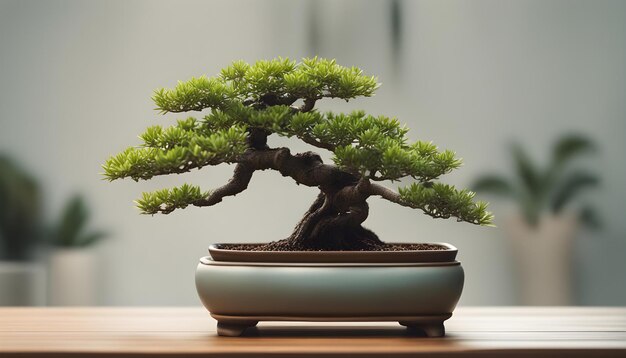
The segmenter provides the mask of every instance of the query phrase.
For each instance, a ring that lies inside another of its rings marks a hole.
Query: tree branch
[[[357,182],[359,178],[332,165],[324,164],[320,157],[316,153],[308,152],[292,155],[287,147],[265,150],[249,150],[240,158],[240,162],[255,170],[262,170],[271,169],[279,171],[284,176],[288,176],[292,178],[299,184],[314,187],[319,187],[323,191],[336,190],[345,186],[353,184]]]
[[[330,151],[334,151],[336,147],[332,144],[319,142],[319,141],[311,137],[303,136],[298,136],[298,138],[299,138],[306,143],[319,148],[326,149]]]
[[[486,203],[482,202],[472,203],[473,193],[465,191],[456,191],[453,187],[442,184],[434,184],[435,188],[429,188],[421,184],[413,184],[414,188],[428,188],[418,190],[432,190],[428,195],[418,196],[418,199],[411,199],[410,194],[406,197],[392,190],[377,184],[371,184],[368,192],[372,195],[378,195],[387,200],[403,206],[422,210],[425,214],[434,218],[445,218],[456,217],[458,221],[464,221],[481,225],[490,225],[492,220],[492,215],[486,211]],[[439,191],[435,186],[439,185]],[[407,190],[415,190],[410,187]]]
[[[389,201],[405,206],[412,206],[405,202],[401,198],[400,194],[388,188],[378,184],[374,183],[370,183],[368,190],[369,195],[377,195]]]
[[[305,113],[303,112],[308,112],[312,110],[313,110],[314,107],[318,98],[304,98],[304,102],[303,105],[298,108],[299,111]]]
[[[278,171],[284,176],[288,176],[294,179],[296,183],[319,188],[323,191],[335,190],[344,186],[355,183],[359,180],[351,174],[343,171],[334,166],[324,164],[317,154],[308,152],[291,155],[289,149],[285,148],[263,150],[250,150],[246,152],[236,166],[232,177],[227,184],[213,191],[206,199],[195,201],[192,205],[199,206],[211,206],[221,202],[224,197],[239,194],[247,188],[255,170],[273,169]]]
[[[241,163],[236,165],[233,176],[228,183],[213,191],[208,198],[192,203],[196,206],[211,206],[221,202],[224,197],[229,196],[233,196],[247,189],[249,183],[252,177],[254,170],[248,167],[247,165]]]
[[[289,95],[285,95],[279,96],[275,94],[266,94],[260,97],[260,101],[266,106],[285,105],[289,106],[293,104],[298,98],[294,96]]]

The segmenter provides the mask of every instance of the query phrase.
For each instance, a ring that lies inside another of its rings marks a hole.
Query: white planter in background
[[[97,304],[97,282],[96,271],[97,267],[95,253],[88,249],[56,249],[51,252],[49,260],[49,304],[55,306],[92,306]]]
[[[45,270],[42,264],[31,262],[6,262],[0,261],[0,306],[41,306],[46,304],[46,292],[45,288],[46,274]]]
[[[506,224],[506,230],[514,262],[518,285],[518,296],[521,304],[545,306],[556,305],[572,305],[571,281],[572,271],[572,245],[574,236],[579,224],[574,216],[563,216],[542,216],[537,227],[532,227],[520,216],[513,217]]]

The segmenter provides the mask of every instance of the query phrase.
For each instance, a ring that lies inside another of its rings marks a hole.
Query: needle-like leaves
[[[258,100],[269,95],[278,98],[305,99],[338,98],[346,100],[361,96],[372,96],[379,85],[376,77],[364,75],[362,70],[355,67],[342,67],[333,60],[315,58],[303,59],[301,63],[281,58],[258,61],[251,66],[239,60],[222,70],[220,76],[212,78],[204,76],[180,82],[172,89],[158,89],[153,96],[153,100],[161,113],[174,112],[198,111],[208,108],[223,109],[229,106],[232,101]]]
[[[396,180],[406,177],[414,178],[417,183],[400,191],[405,205],[421,209],[432,217],[456,217],[460,220],[483,225],[490,224],[491,218],[485,210],[485,203],[473,203],[473,193],[456,189],[432,181],[462,165],[453,151],[440,150],[432,143],[419,141],[411,143],[407,137],[408,130],[395,118],[368,115],[363,110],[346,113],[321,113],[313,108],[316,102],[324,98],[336,98],[347,100],[360,96],[372,96],[379,85],[376,77],[365,75],[360,68],[339,66],[336,61],[314,57],[304,59],[299,63],[286,58],[258,61],[252,65],[238,60],[222,70],[217,78],[202,76],[178,83],[174,88],[157,90],[152,97],[160,113],[210,110],[200,119],[189,117],[169,127],[152,126],[139,136],[142,143],[108,159],[103,166],[105,177],[110,180],[129,177],[135,180],[151,178],[158,175],[184,173],[196,168],[223,163],[235,163],[244,159],[244,154],[263,149],[251,143],[250,133],[276,134],[280,136],[295,137],[311,145],[332,151],[335,164],[349,176],[377,181]],[[144,194],[137,202],[138,207],[146,214],[165,213],[194,204],[203,204],[209,195],[195,186],[185,185],[179,188],[166,189]]]
[[[152,192],[144,192],[141,198],[136,201],[137,206],[141,211],[144,214],[168,213],[179,208],[184,208],[207,198],[210,194],[210,192],[202,192],[198,186],[183,184],[182,186],[169,189],[163,189]]]
[[[186,131],[180,127],[180,122],[178,126],[169,128],[165,130],[154,127],[150,128],[140,137],[144,139],[144,147],[130,147],[123,152],[108,159],[103,166],[105,178],[112,180],[129,177],[135,180],[152,178],[153,176],[187,172],[192,169],[212,165],[235,162],[238,157],[244,153],[247,147],[246,127],[234,126],[228,129],[216,131],[209,135],[205,135],[200,131]]]
[[[475,194],[467,190],[457,190],[453,186],[440,183],[435,183],[427,185],[414,183],[407,187],[398,189],[404,205],[421,209],[426,214],[435,218],[445,218],[456,217],[458,221],[463,221],[486,226],[492,225],[493,215],[487,211],[487,203],[482,201],[474,202],[473,199]]]

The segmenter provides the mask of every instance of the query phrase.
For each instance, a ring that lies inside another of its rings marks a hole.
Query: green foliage
[[[160,89],[155,92],[152,99],[162,113],[173,112],[200,111],[205,108],[218,108],[225,105],[229,99],[233,98],[235,94],[232,88],[218,79],[203,77],[193,78],[185,82],[179,82],[177,86],[173,89]]]
[[[41,222],[40,211],[41,203],[39,186],[34,178],[6,156],[0,156],[0,259],[13,260],[28,260],[34,247],[41,239]]]
[[[294,71],[287,73],[284,77],[285,89],[287,93],[299,98],[312,98],[333,97],[345,99],[350,99],[359,96],[371,96],[378,85],[376,78],[372,77],[363,76],[361,70],[355,67],[348,68],[337,65],[334,59],[333,60],[319,59],[317,57],[310,59],[303,59],[302,64]]]
[[[83,197],[79,196],[75,196],[70,199],[66,205],[58,224],[51,233],[51,244],[60,247],[84,247],[91,246],[106,236],[105,232],[99,231],[86,231],[86,226],[90,216],[88,208]]]
[[[389,139],[402,145],[405,140],[404,136],[409,130],[401,126],[397,119],[380,116],[377,117],[368,115],[363,111],[354,111],[348,114],[338,113],[340,114],[328,113],[324,116],[325,120],[314,127],[311,131],[311,135],[319,141],[324,143],[328,143],[335,147],[346,146],[356,144],[373,145],[382,140]]]
[[[587,138],[577,135],[573,135],[562,138],[560,141],[558,141],[554,147],[553,152],[552,168],[560,168],[566,164],[577,156],[594,150],[595,148],[594,144]]]
[[[340,147],[335,151],[335,162],[341,167],[353,172],[357,172],[376,180],[395,180],[409,176],[421,182],[428,182],[459,167],[461,162],[452,151],[438,152],[436,147],[432,143],[418,142],[411,145],[404,145],[399,141],[386,138],[375,142],[367,140],[372,131],[367,131],[362,137],[357,144]],[[419,149],[432,146],[433,151],[426,154]],[[373,131],[375,136],[377,132]]]
[[[581,191],[587,188],[598,186],[600,182],[598,177],[591,173],[582,171],[575,171],[570,173],[567,177],[563,179],[559,186],[554,189],[550,204],[552,212],[559,212],[569,204],[579,193]]]
[[[409,145],[406,136],[408,129],[400,124],[397,119],[384,116],[371,116],[362,111],[354,111],[347,114],[342,113],[294,112],[286,105],[278,105],[259,110],[255,110],[242,106],[234,106],[228,110],[213,110],[211,114],[204,118],[206,127],[218,130],[235,124],[242,124],[248,127],[260,128],[279,135],[290,137],[294,136],[314,145],[322,146],[334,152],[334,162],[343,169],[377,180],[394,180],[409,176],[422,182],[430,181],[459,167],[461,162],[452,151],[439,152],[436,146],[431,143],[419,141]]]
[[[129,177],[135,180],[144,179],[149,179],[157,175],[188,172],[192,169],[223,163],[232,163],[245,152],[247,136],[245,127],[237,126],[209,133],[195,126],[195,120],[189,119],[185,121],[179,121],[177,125],[166,129],[156,126],[148,128],[145,133],[140,136],[144,141],[143,147],[130,147],[123,152],[108,159],[103,166],[105,177],[110,180]]]
[[[286,93],[285,77],[293,72],[297,67],[295,61],[279,58],[272,60],[263,60],[257,61],[254,65],[246,67],[242,77],[240,77],[239,86],[236,86],[239,90],[238,94],[244,98],[253,97],[258,97],[269,94],[281,95]],[[237,69],[240,71],[244,69],[242,66]],[[227,77],[221,77],[227,82]]]
[[[464,221],[480,225],[492,226],[493,215],[487,211],[487,203],[482,201],[474,202],[473,199],[475,194],[467,190],[456,190],[453,186],[440,183],[425,184],[413,183],[407,187],[399,189],[400,196],[406,205],[423,210],[425,214],[437,218],[445,218],[456,217],[458,221]]]
[[[144,192],[141,198],[136,201],[137,206],[144,214],[169,213],[175,209],[188,207],[188,205],[192,205],[206,199],[210,194],[210,192],[202,192],[200,188],[193,185],[185,184],[180,187],[175,187],[171,189],[163,189],[152,192]]]
[[[473,185],[473,190],[478,192],[483,191],[488,191],[495,194],[502,196],[507,196],[512,197],[515,192],[513,187],[508,180],[502,177],[495,175],[490,174],[482,177]]]
[[[161,113],[174,112],[199,111],[207,108],[224,109],[233,103],[242,102],[248,100],[257,101],[266,96],[271,95],[277,98],[307,99],[338,98],[347,100],[360,96],[372,96],[378,85],[376,78],[364,76],[361,70],[355,67],[347,68],[336,64],[335,60],[320,59],[316,58],[303,59],[301,63],[286,59],[261,60],[250,66],[242,61],[238,61],[223,69],[219,77],[213,78],[201,77],[182,82],[172,89],[158,89],[152,97]]]
[[[339,66],[335,61],[315,57],[302,59],[300,63],[285,58],[257,61],[253,65],[238,60],[222,70],[219,76],[211,78],[203,76],[178,83],[173,89],[158,89],[152,97],[160,113],[209,110],[201,119],[189,117],[170,127],[152,126],[139,136],[142,141],[141,146],[131,147],[107,160],[103,166],[105,177],[110,180],[129,177],[135,180],[148,179],[158,175],[184,173],[196,168],[223,163],[236,163],[248,150],[258,150],[249,147],[248,134],[252,131],[289,137],[296,137],[309,144],[332,151],[335,164],[341,169],[355,175],[376,181],[393,180],[410,177],[417,181],[417,185],[403,191],[411,206],[420,208],[431,216],[444,217],[456,216],[460,220],[489,225],[490,216],[485,212],[483,203],[473,204],[470,192],[447,191],[449,187],[432,181],[462,165],[451,151],[440,151],[433,143],[417,141],[411,144],[407,137],[408,130],[395,118],[369,115],[362,111],[346,113],[322,113],[312,108],[315,102],[324,98],[336,98],[347,100],[360,96],[372,96],[379,85],[375,77],[365,75],[359,68]],[[209,194],[201,192],[197,187],[186,185],[179,188],[167,189],[145,194],[137,202],[138,207],[146,214],[167,213],[177,208],[203,203]],[[415,192],[416,188],[423,188],[422,193]]]
[[[594,144],[588,139],[575,134],[561,139],[553,146],[551,161],[546,169],[542,170],[532,163],[529,157],[519,145],[513,145],[512,150],[513,161],[515,166],[516,180],[511,180],[497,175],[489,174],[476,181],[472,188],[476,191],[483,191],[510,198],[517,201],[524,216],[529,224],[536,225],[541,213],[548,210],[555,214],[559,214],[568,207],[581,192],[599,184],[599,178],[591,173],[578,170],[569,170],[568,165],[579,156],[594,150]],[[593,227],[599,226],[597,216],[592,208],[585,205],[580,211],[580,217],[582,222]]]

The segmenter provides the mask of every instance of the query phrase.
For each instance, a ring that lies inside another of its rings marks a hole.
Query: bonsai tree
[[[593,173],[579,169],[572,169],[572,162],[582,155],[593,151],[595,147],[589,139],[578,135],[569,135],[558,140],[552,148],[551,160],[543,171],[532,161],[520,145],[514,144],[511,151],[517,177],[512,180],[497,174],[488,174],[478,179],[473,186],[474,190],[492,193],[516,201],[525,220],[532,227],[538,225],[540,214],[550,212],[554,215],[558,215],[571,206],[578,195],[586,189],[597,186],[600,182],[598,177]],[[578,215],[582,223],[591,227],[599,227],[599,222],[595,211],[590,205],[582,205],[578,210]]]
[[[211,191],[203,191],[197,186],[185,184],[180,187],[146,193],[135,203],[145,214],[168,213],[189,206],[212,206],[245,190],[255,171],[274,170],[302,185],[320,188],[318,196],[288,238],[265,245],[261,250],[383,250],[386,246],[374,233],[362,226],[369,213],[367,201],[371,196],[377,196],[397,204],[417,209],[434,218],[451,218],[479,225],[490,225],[493,216],[486,211],[486,203],[473,201],[474,194],[437,181],[439,177],[459,167],[462,163],[451,150],[439,151],[433,143],[418,141],[410,144],[407,131],[395,118],[369,115],[362,111],[347,113],[321,112],[315,109],[317,102],[326,98],[339,98],[347,101],[359,96],[372,96],[379,85],[375,77],[365,76],[360,69],[343,67],[332,60],[316,58],[303,59],[301,63],[281,58],[249,64],[238,61],[223,69],[220,75],[214,78],[200,77],[181,82],[173,89],[158,89],[152,99],[161,113],[172,113],[211,110],[201,118],[188,117],[169,127],[151,126],[140,137],[143,143],[108,159],[103,166],[105,178],[112,180],[129,177],[135,180],[146,180],[158,175],[186,173],[194,169],[226,163],[235,165],[232,178],[224,185]],[[272,134],[297,138],[314,147],[333,152],[334,165],[324,163],[318,154],[311,152],[293,154],[289,149],[272,147],[267,138]],[[413,179],[413,183],[395,191],[378,183],[385,181],[395,181],[407,177]]]

